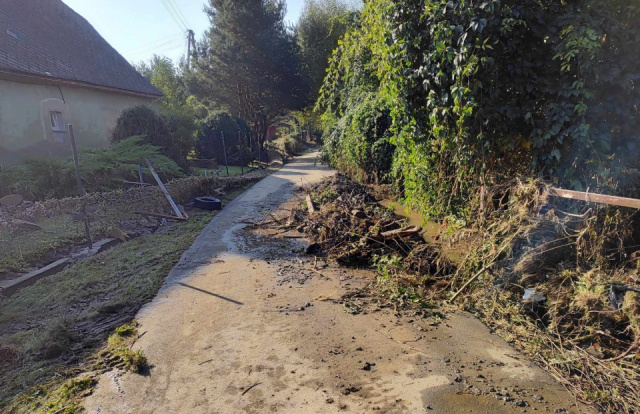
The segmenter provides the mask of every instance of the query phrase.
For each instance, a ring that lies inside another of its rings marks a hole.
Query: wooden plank
[[[71,258],[63,258],[42,268],[26,274],[16,279],[8,280],[0,282],[0,290],[4,296],[10,296],[20,289],[32,285],[37,281],[43,278],[60,272],[71,263]]]
[[[166,187],[162,181],[153,167],[152,163],[147,159],[145,159],[147,165],[156,181],[166,197],[177,216],[181,219],[185,219],[185,218],[180,210],[177,205],[172,198]]]
[[[315,213],[315,207],[313,203],[313,201],[309,193],[306,197],[306,202],[308,210],[309,215],[311,215]]]
[[[126,184],[134,185],[145,186],[152,186],[152,184],[141,182],[134,182],[126,180],[124,180],[122,181]]]
[[[169,219],[177,220],[182,221],[186,221],[187,219],[183,217],[173,216],[165,214],[150,212],[141,211],[139,212],[134,212],[139,215],[155,217]]]
[[[581,201],[599,203],[609,205],[632,208],[636,209],[640,209],[640,200],[636,199],[614,196],[592,193],[560,189],[551,187],[549,190],[549,195],[556,197]]]
[[[30,222],[22,220],[16,219],[10,219],[6,222],[11,226],[14,226],[22,229],[29,230],[43,230],[43,229],[40,225]],[[0,223],[4,221],[0,219]]]

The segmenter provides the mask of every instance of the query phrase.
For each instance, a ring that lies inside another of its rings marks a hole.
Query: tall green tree
[[[169,141],[163,142],[162,134],[146,132],[145,122],[134,122],[142,130],[134,134],[146,135],[145,140],[150,143],[163,146],[168,155],[184,168],[187,168],[187,157],[192,150],[195,142],[194,134],[197,128],[197,119],[205,119],[208,115],[208,110],[202,106],[195,97],[191,96],[185,82],[184,62],[175,66],[170,58],[155,55],[147,62],[142,62],[134,66],[137,70],[164,94],[161,110],[157,114],[149,108],[145,109],[139,108],[132,113],[134,117],[141,116],[144,121],[157,118],[166,130]],[[121,116],[121,120],[127,117],[127,110]],[[155,113],[150,116],[149,111]]]
[[[345,33],[350,24],[355,20],[357,14],[356,9],[357,2],[346,0],[305,0],[304,8],[297,26],[297,34],[304,65],[308,73],[310,80],[312,99],[316,100],[323,82],[331,55],[338,45],[338,41]]]
[[[262,143],[266,137],[267,128],[273,119],[287,111],[304,107],[308,96],[307,85],[302,69],[299,50],[294,32],[283,23],[286,9],[284,0],[210,0],[206,10],[212,24],[202,42],[198,43],[194,57],[194,68],[189,77],[189,89],[209,106],[226,110],[238,116],[251,125],[254,134]]]
[[[182,71],[174,65],[171,59],[161,56],[155,55],[147,62],[141,62],[135,65],[137,70],[165,95],[162,103],[165,108],[177,109],[186,105],[189,94],[184,82]]]

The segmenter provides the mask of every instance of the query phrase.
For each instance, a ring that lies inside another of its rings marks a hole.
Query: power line
[[[140,60],[145,60],[154,55],[158,55],[160,56],[167,53],[175,50],[180,49],[183,47],[181,44],[178,44],[168,48],[160,50],[150,51],[144,54],[139,57]]]
[[[155,40],[151,42],[139,45],[132,48],[124,52],[127,53],[136,52],[147,48],[151,48],[155,47],[160,46],[168,41],[180,40],[183,38],[181,34],[180,35],[176,34],[171,34],[173,35],[166,36]]]
[[[182,39],[177,39],[177,40],[152,48],[138,52],[132,52],[128,53],[137,55],[136,60],[146,60],[146,57],[157,54],[157,55],[161,55],[165,53],[182,47]]]
[[[141,50],[129,52],[127,53],[134,54],[141,53],[146,54],[165,49],[169,47],[173,47],[177,45],[181,45],[183,40],[179,39],[175,40],[171,41],[160,44],[151,48],[146,48]]]
[[[182,45],[182,41],[181,39],[177,39],[175,40],[167,43],[150,49],[146,51],[148,52],[152,52],[165,49],[171,47],[181,46]]]
[[[183,23],[187,28],[190,27],[190,26],[187,20],[176,1],[177,0],[167,0],[168,3],[173,6],[173,8],[177,15]]]
[[[169,0],[161,0],[162,3],[166,10],[174,21],[181,31],[186,32],[187,30],[187,26],[182,22],[180,20],[176,14],[174,10],[170,5]]]

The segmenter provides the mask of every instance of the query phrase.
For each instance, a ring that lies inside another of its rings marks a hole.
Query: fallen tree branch
[[[410,226],[399,229],[385,232],[384,232],[379,235],[385,240],[392,240],[407,237],[415,234],[419,234],[422,230],[422,228],[418,226]]]
[[[628,349],[621,354],[615,357],[603,360],[603,361],[608,362],[613,362],[618,361],[624,358],[630,354],[639,344],[640,346],[640,338],[639,338],[634,341],[634,342]]]
[[[454,295],[449,301],[449,303],[453,303],[458,296],[474,281],[478,278],[495,263],[490,263],[484,267],[465,283],[460,290],[454,294]]]
[[[640,200],[636,199],[592,193],[560,189],[552,187],[549,190],[549,195],[551,196],[588,202],[592,202],[617,206],[640,209]]]

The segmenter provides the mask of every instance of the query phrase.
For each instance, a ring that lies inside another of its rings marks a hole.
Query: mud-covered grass
[[[81,367],[69,369],[64,373],[71,379],[53,378],[31,388],[18,396],[5,408],[7,412],[45,414],[56,413],[75,414],[83,411],[81,399],[92,392],[98,381],[98,375],[108,370],[117,368],[139,373],[146,368],[147,360],[142,351],[132,351],[131,347],[138,337],[137,323],[133,322],[117,327],[113,333],[109,336],[106,344],[103,348],[89,356]]]
[[[105,342],[109,333],[116,327],[132,319],[139,308],[154,297],[171,269],[190,246],[215,213],[193,209],[189,222],[172,224],[153,234],[146,235],[122,244],[79,263],[57,274],[46,278],[8,298],[0,299],[0,409],[10,403],[17,394],[33,393],[33,387],[48,383],[55,377],[54,384],[61,379],[73,377],[86,369],[85,363]],[[108,340],[111,349],[120,349],[118,359],[122,361],[124,368],[142,366],[143,356],[128,352],[125,348],[117,346],[118,338],[114,337]],[[248,185],[225,194],[223,201],[227,202],[239,195]],[[13,406],[12,411],[19,412],[19,404]]]
[[[86,209],[90,222],[91,233],[94,240],[108,237],[112,238],[135,237],[155,231],[155,226],[150,224],[142,226],[138,212],[145,211],[173,213],[164,195],[156,185],[147,187],[123,189],[100,193],[91,193],[83,197],[55,199],[32,203],[26,202],[14,207],[0,207],[0,278],[14,278],[16,273],[24,273],[49,264],[85,247],[85,233],[83,207]],[[168,189],[177,204],[188,205],[196,196],[224,194],[263,178],[271,172],[267,169],[258,169],[243,175],[235,175],[235,170],[228,176],[192,176],[167,183]],[[41,228],[37,229],[27,223],[35,224]]]
[[[314,240],[310,254],[326,254],[343,265],[364,266],[376,269],[379,275],[375,288],[395,307],[429,308],[439,304],[456,304],[473,313],[510,343],[530,356],[553,375],[582,402],[591,404],[603,412],[635,413],[640,411],[640,279],[637,275],[640,264],[638,220],[634,213],[573,203],[552,204],[544,184],[538,181],[509,183],[486,192],[475,226],[446,225],[441,234],[449,239],[450,248],[462,242],[467,247],[465,255],[452,263],[443,252],[446,246],[427,243],[417,234],[392,240],[381,240],[381,231],[401,227],[404,223],[380,208],[364,187],[341,176],[307,188],[319,211],[309,215],[305,201],[292,217],[297,220],[293,226]]]
[[[525,352],[551,373],[581,401],[592,404],[603,412],[630,413],[640,412],[640,375],[639,370],[640,320],[638,264],[638,216],[634,211],[572,202],[561,202],[549,199],[546,185],[537,181],[525,182],[518,181],[495,189],[484,203],[489,206],[479,238],[450,282],[450,291],[461,292],[457,300],[464,308],[474,313],[517,348]],[[475,281],[471,275],[480,275]]]
[[[85,229],[78,223],[74,223],[69,215],[44,219],[40,225],[47,230],[35,232],[31,231],[17,232],[12,232],[8,228],[0,226],[0,272],[24,272],[34,265],[41,264],[47,254],[69,245],[82,241],[85,237]]]

